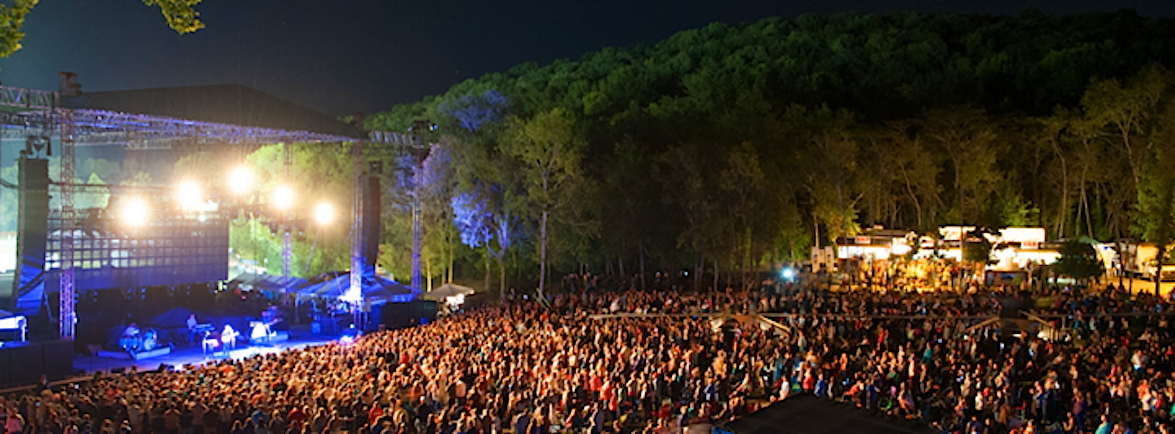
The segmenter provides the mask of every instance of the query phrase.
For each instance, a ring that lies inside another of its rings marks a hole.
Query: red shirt
[[[301,422],[306,419],[306,415],[302,412],[300,408],[295,407],[288,413],[287,418],[292,426],[293,425]]]

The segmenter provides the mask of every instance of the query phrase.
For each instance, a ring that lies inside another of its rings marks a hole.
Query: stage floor
[[[311,346],[326,344],[338,338],[318,335],[295,338],[268,346],[253,346],[243,345],[226,355],[222,353],[205,355],[200,346],[177,347],[170,354],[138,361],[121,359],[105,358],[93,356],[77,356],[74,361],[74,369],[82,371],[88,376],[100,371],[107,373],[111,370],[121,368],[129,371],[132,366],[136,366],[139,372],[155,370],[162,364],[166,364],[177,367],[189,364],[197,365],[203,363],[230,358],[238,360],[261,354],[268,354],[275,353],[288,349],[295,349]]]

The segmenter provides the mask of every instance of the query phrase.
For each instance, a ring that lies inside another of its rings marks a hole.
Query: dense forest
[[[479,274],[528,286],[536,277],[581,270],[632,275],[637,269],[713,269],[725,273],[808,256],[809,248],[874,225],[928,233],[941,224],[1044,226],[1054,239],[1088,236],[1102,240],[1132,237],[1164,242],[1171,236],[1175,157],[1175,116],[1171,67],[1175,65],[1175,21],[1140,17],[1129,11],[1057,17],[1030,10],[1017,17],[921,14],[802,16],[794,19],[772,18],[740,26],[718,24],[681,32],[653,45],[599,50],[574,61],[560,60],[547,65],[526,64],[454,85],[448,92],[362,119],[368,129],[405,131],[413,121],[427,120],[437,125],[421,178],[426,226],[426,274],[432,277]],[[407,273],[410,240],[409,177],[402,171],[387,171],[381,263],[401,276]],[[303,152],[325,154],[341,150],[304,148]],[[351,176],[342,166],[336,176]]]

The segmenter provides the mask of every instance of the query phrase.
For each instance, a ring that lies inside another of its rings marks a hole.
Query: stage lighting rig
[[[238,166],[230,171],[228,177],[228,187],[234,194],[241,195],[248,193],[252,190],[254,181],[252,172],[246,166]]]
[[[333,206],[329,203],[325,202],[320,202],[315,209],[314,216],[317,223],[321,225],[326,225],[332,223],[335,217],[335,211]]]
[[[130,227],[139,227],[144,225],[150,220],[150,208],[144,199],[137,197],[132,197],[125,200],[121,206],[120,217],[124,224]]]

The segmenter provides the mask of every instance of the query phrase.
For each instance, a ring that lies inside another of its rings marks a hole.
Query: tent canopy
[[[460,295],[470,296],[476,292],[473,289],[468,287],[451,283],[447,283],[436,288],[429,292],[423,294],[424,298],[431,300],[443,301],[448,297],[452,297]]]
[[[307,280],[294,277],[286,277],[268,274],[242,273],[229,282],[230,285],[247,285],[255,289],[282,293],[289,292],[299,287],[306,285]]]
[[[397,302],[407,302],[413,299],[414,295],[409,287],[387,278],[378,275],[363,279],[362,290],[364,300],[370,303]],[[297,289],[297,295],[302,296],[310,296],[337,299],[346,294],[350,287],[350,272],[346,271],[327,273],[311,278],[307,284]]]
[[[726,430],[735,434],[801,433],[808,434],[836,433],[841,434],[867,433],[872,434],[931,434],[935,431],[921,424],[896,418],[878,415],[850,404],[837,402],[805,394],[793,396],[737,420],[727,425]]]

